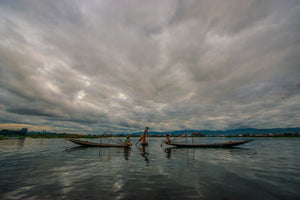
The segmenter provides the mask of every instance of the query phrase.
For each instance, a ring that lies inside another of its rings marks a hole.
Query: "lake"
[[[114,148],[83,148],[64,139],[40,139],[27,138],[23,139],[12,139],[0,141],[0,200],[20,199],[24,200],[67,199],[77,200],[86,199],[178,199],[200,199],[207,200],[212,199],[229,200],[236,199],[251,200],[300,199],[300,138],[256,138],[251,142],[232,149],[165,149],[160,146],[164,138],[151,138],[148,147],[133,146],[132,149]],[[246,138],[231,138],[208,137],[194,139],[194,143],[209,143],[242,140]],[[89,139],[89,141],[99,142],[101,139]],[[138,138],[133,138],[134,143]]]

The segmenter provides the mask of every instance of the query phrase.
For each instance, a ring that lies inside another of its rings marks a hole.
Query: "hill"
[[[247,128],[243,129],[223,130],[218,130],[214,131],[210,130],[179,130],[164,132],[159,132],[151,131],[150,130],[149,135],[164,135],[167,133],[174,136],[178,136],[183,134],[186,133],[191,133],[195,132],[199,133],[204,134],[207,136],[218,136],[225,135],[223,136],[234,135],[254,134],[268,134],[270,133],[275,134],[294,133],[300,133],[300,127],[295,127],[297,128],[279,128],[267,129],[263,129]],[[137,132],[132,134],[136,135],[140,135],[143,133],[141,132]]]

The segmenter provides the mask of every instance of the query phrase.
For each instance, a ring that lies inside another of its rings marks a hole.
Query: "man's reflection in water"
[[[146,150],[146,146],[143,146],[139,148],[140,152],[140,155],[144,157],[146,162],[149,162],[148,156],[149,154]]]
[[[164,151],[167,155],[167,158],[170,159],[172,151],[172,149],[170,148],[165,148]]]
[[[123,154],[125,159],[128,160],[129,160],[131,149],[132,148],[124,148],[124,150]]]

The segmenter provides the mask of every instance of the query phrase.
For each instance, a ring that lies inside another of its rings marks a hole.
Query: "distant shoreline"
[[[185,135],[188,137],[222,137],[233,138],[237,137],[256,138],[291,138],[300,137],[300,127],[293,128],[283,128],[261,129],[250,128],[240,129],[236,129],[223,131],[199,130],[177,130],[166,132],[162,132],[150,131],[148,134],[149,137],[165,137],[166,134],[168,134],[172,137],[181,137]],[[57,132],[41,131],[30,131],[29,132],[27,128],[23,128],[19,130],[2,129],[0,132],[0,139],[2,140],[7,137],[13,137],[17,138],[20,137],[43,138],[95,138],[118,137],[125,137],[128,133],[117,133],[113,134],[111,131],[106,131],[102,134],[98,133],[88,133],[84,134],[84,132],[80,133]],[[132,137],[140,137],[143,132],[133,132],[129,134]]]
[[[110,138],[115,137],[119,138],[123,138],[126,136],[94,136],[76,135],[77,136],[71,135],[28,135],[26,136],[12,136],[14,137],[6,136],[0,136],[0,140],[4,140],[12,138],[12,139],[21,138],[44,138],[48,139],[63,138],[88,138],[92,139],[101,138]],[[266,136],[263,135],[259,136],[200,136],[202,137],[194,136],[186,136],[190,138],[192,137],[197,138],[210,138],[214,137],[229,138],[300,138],[300,135],[296,135],[286,136],[282,135],[278,136]],[[148,136],[151,138],[163,138],[166,136]],[[133,138],[137,138],[141,136],[139,136],[130,136]],[[179,137],[181,136],[170,136],[173,138]]]

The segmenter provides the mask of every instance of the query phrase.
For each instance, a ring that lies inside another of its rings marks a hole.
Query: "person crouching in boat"
[[[130,140],[130,135],[127,135],[124,141],[124,145],[127,146],[132,146],[131,139]]]
[[[170,144],[171,142],[171,138],[170,140],[169,134],[166,134],[166,140],[164,140],[165,145],[166,144]]]

